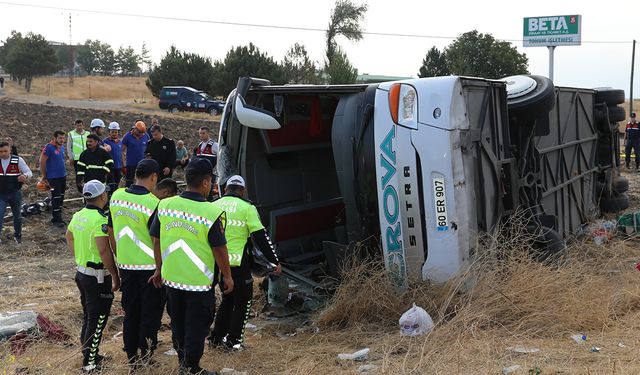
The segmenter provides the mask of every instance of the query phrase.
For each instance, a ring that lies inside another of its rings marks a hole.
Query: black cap
[[[213,167],[209,160],[202,158],[195,158],[189,162],[185,171],[186,174],[199,175],[213,175]]]
[[[160,167],[157,161],[153,159],[142,159],[136,167],[135,175],[145,176],[149,176],[154,173],[159,174],[160,172]]]
[[[631,113],[631,118],[635,118],[636,117],[636,113],[634,112]]]

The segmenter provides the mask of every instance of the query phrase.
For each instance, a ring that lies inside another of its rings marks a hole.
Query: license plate
[[[449,229],[449,225],[447,213],[446,201],[445,180],[442,178],[433,178],[433,188],[434,204],[436,224],[436,231],[446,231]]]

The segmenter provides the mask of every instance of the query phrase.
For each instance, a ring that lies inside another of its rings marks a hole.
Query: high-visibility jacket
[[[165,285],[176,289],[191,291],[209,291],[213,285],[215,261],[209,241],[208,234],[215,221],[223,215],[223,211],[208,202],[200,202],[178,196],[161,200],[158,206],[157,216],[160,224],[160,244],[163,262],[161,272],[162,278]]]
[[[224,196],[212,203],[225,212],[226,219],[225,236],[227,240],[227,246],[229,257],[230,266],[240,266],[244,252],[244,248],[252,233],[264,229],[255,206],[239,197],[233,196]]]
[[[74,129],[68,133],[70,141],[68,145],[71,149],[70,150],[72,154],[73,160],[79,160],[81,154],[86,148],[86,140],[89,133],[88,131],[84,131],[81,135]]]
[[[119,268],[130,270],[155,270],[155,264],[152,239],[149,233],[148,224],[150,219],[158,205],[159,199],[150,193],[144,194],[132,194],[124,188],[114,191],[110,201],[110,213],[117,246],[117,263]]]
[[[68,226],[68,230],[73,234],[74,240],[74,249],[75,259],[78,266],[86,267],[88,262],[92,262],[96,264],[102,264],[102,262],[96,242],[96,238],[108,236],[107,224],[108,220],[107,217],[103,211],[94,206],[87,206],[74,214],[72,219]]]

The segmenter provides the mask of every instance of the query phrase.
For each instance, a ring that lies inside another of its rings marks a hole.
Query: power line
[[[132,17],[161,20],[214,24],[232,26],[289,30],[318,32],[326,32],[327,29],[303,27],[262,24],[234,22],[175,17],[150,15],[108,11],[73,8],[19,3],[0,1],[0,4],[34,8],[88,13],[128,17]],[[420,34],[387,33],[383,32],[363,31],[362,34],[376,36],[399,37],[433,39],[455,39],[459,36],[426,35]],[[596,41],[586,41],[584,40],[580,43],[609,44],[631,44],[632,40],[624,41],[608,41],[604,40]],[[512,42],[521,42],[523,39],[505,39],[495,38],[498,40]]]

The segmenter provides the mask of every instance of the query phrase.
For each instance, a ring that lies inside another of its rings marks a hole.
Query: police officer
[[[183,194],[160,201],[156,218],[152,222],[150,233],[154,240],[154,251],[156,263],[156,270],[150,281],[159,287],[163,282],[166,287],[168,308],[171,320],[173,348],[177,351],[182,374],[215,374],[201,368],[199,363],[204,350],[204,343],[214,316],[215,302],[215,293],[213,287],[214,277],[213,273],[216,263],[228,282],[224,284],[224,293],[230,293],[234,286],[232,281],[226,244],[222,224],[223,211],[205,200],[212,186],[212,166],[206,159],[199,159],[190,163],[185,172],[187,187]]]
[[[250,241],[262,252],[270,262],[277,265],[274,274],[280,274],[281,269],[278,258],[262,223],[256,208],[251,202],[244,199],[245,187],[245,181],[240,175],[234,175],[227,180],[224,196],[212,203],[226,213],[226,225],[225,232],[234,287],[233,292],[223,296],[221,304],[216,315],[215,324],[209,339],[210,344],[214,346],[223,346],[232,350],[243,350],[244,330],[250,310],[253,294],[253,280],[251,272],[251,252]],[[229,281],[225,276],[219,285],[223,286]]]
[[[123,332],[124,350],[127,354],[131,369],[134,370],[148,363],[157,345],[158,340],[157,336],[161,323],[165,300],[164,288],[147,283],[156,268],[153,251],[153,243],[149,233],[149,226],[160,200],[150,192],[156,184],[160,170],[158,163],[151,159],[145,159],[138,164],[135,171],[135,182],[128,188],[119,189],[113,193],[110,202],[109,231],[110,239],[117,257],[117,265],[120,271],[122,296],[122,305],[124,312]]]
[[[640,124],[636,120],[636,113],[631,113],[629,123],[627,123],[624,137],[625,151],[625,164],[627,169],[631,168],[630,167],[630,160],[632,148],[634,150],[636,170],[640,169]]]
[[[79,290],[83,312],[83,322],[80,339],[82,345],[83,361],[82,370],[87,373],[99,368],[104,357],[98,354],[99,346],[107,321],[114,296],[113,292],[120,288],[120,280],[109,244],[107,224],[108,220],[103,210],[107,202],[107,188],[101,181],[91,180],[84,185],[82,192],[86,202],[85,207],[74,214],[66,233],[67,245],[74,256],[77,264],[77,271],[75,280]]]

